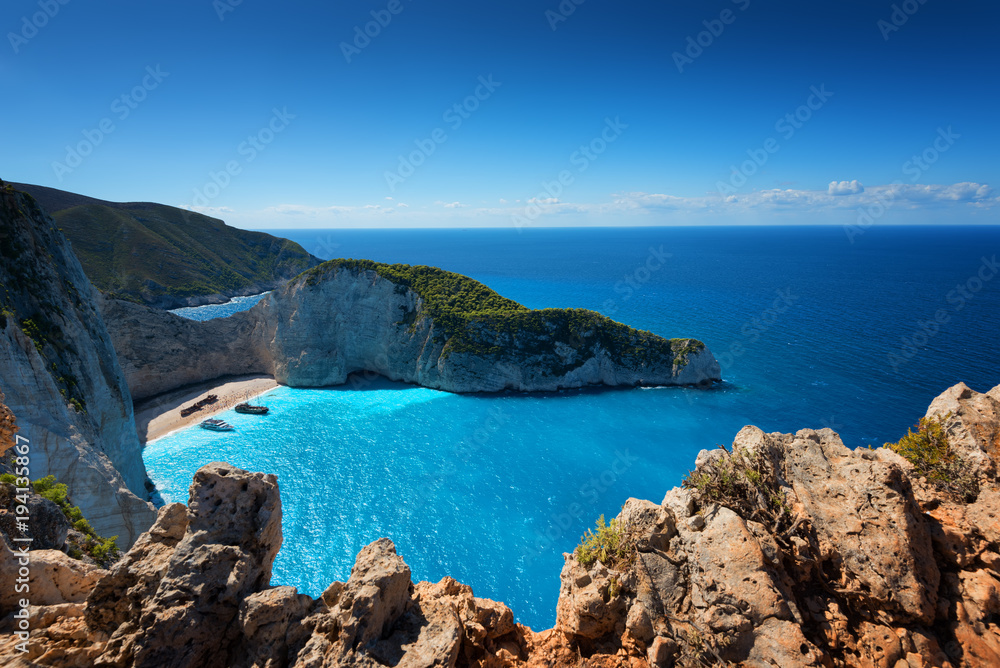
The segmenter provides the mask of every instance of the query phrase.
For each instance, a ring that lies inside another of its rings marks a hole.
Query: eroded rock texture
[[[695,473],[703,473],[734,456],[753,458],[772,496],[721,506],[703,489],[673,488],[659,504],[630,498],[615,521],[626,545],[618,558],[584,564],[574,555],[566,555],[555,628],[537,633],[516,623],[506,605],[475,597],[471,589],[451,579],[416,583],[390,541],[382,538],[361,550],[347,583],[335,582],[316,600],[287,587],[270,587],[270,566],[280,545],[280,502],[275,478],[214,463],[196,473],[189,507],[174,503],[161,509],[156,523],[109,573],[76,568],[59,576],[69,592],[30,609],[34,630],[23,655],[16,650],[17,637],[0,645],[0,664],[19,666],[233,666],[253,668],[355,666],[429,667],[654,666],[867,666],[892,668],[1000,665],[1000,496],[993,457],[1000,420],[1000,388],[981,395],[960,384],[932,403],[930,415],[940,419],[982,487],[974,502],[952,496],[918,475],[908,461],[885,449],[850,451],[831,430],[767,434],[753,427],[743,428],[730,449],[702,452]],[[90,588],[85,603],[80,603],[80,587]]]

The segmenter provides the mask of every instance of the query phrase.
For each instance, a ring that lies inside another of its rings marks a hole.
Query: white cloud
[[[525,200],[502,200],[499,205],[470,206],[457,201],[451,202],[437,201],[434,207],[410,206],[401,202],[389,207],[378,204],[321,207],[292,204],[282,204],[255,211],[232,212],[229,208],[202,209],[187,207],[250,228],[291,227],[365,227],[394,226],[434,227],[460,225],[509,226],[516,217],[528,218],[535,225],[560,225],[733,224],[768,222],[774,216],[784,216],[786,221],[828,223],[855,218],[858,211],[873,207],[886,207],[900,215],[899,221],[923,222],[929,219],[911,215],[926,212],[970,213],[1000,205],[1000,198],[989,185],[969,182],[950,184],[909,184],[899,183],[866,187],[856,181],[833,182],[823,190],[808,190],[785,187],[722,195],[714,191],[691,197],[636,191],[614,193],[604,201],[588,202],[563,201],[554,197],[536,197]]]
[[[828,194],[832,196],[840,196],[857,194],[864,192],[864,186],[857,180],[849,181],[832,181],[828,187]]]

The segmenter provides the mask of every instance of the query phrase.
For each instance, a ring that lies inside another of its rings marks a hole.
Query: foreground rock
[[[660,504],[630,498],[613,524],[622,545],[602,562],[565,554],[555,628],[538,633],[516,624],[507,606],[475,597],[470,589],[447,577],[439,583],[415,583],[390,540],[381,539],[361,550],[347,583],[333,583],[318,600],[297,593],[293,587],[269,587],[270,566],[280,544],[280,505],[275,478],[216,463],[197,472],[188,509],[178,503],[162,508],[155,526],[92,588],[84,605],[70,601],[31,608],[33,632],[24,655],[16,651],[16,637],[0,646],[0,664],[20,666],[235,666],[239,667],[416,666],[617,666],[635,668],[722,664],[748,666],[874,666],[892,668],[1000,665],[1000,494],[993,455],[1000,426],[1000,387],[981,395],[959,384],[931,405],[981,486],[975,500],[968,503],[917,475],[911,464],[887,449],[850,451],[831,430],[769,435],[754,427],[743,428],[730,449],[700,453],[691,487],[671,490]],[[712,475],[740,461],[755,483],[740,490]]]
[[[198,323],[131,303],[109,300],[102,306],[133,396],[141,399],[184,385],[230,375],[264,373],[291,387],[313,387],[344,384],[352,373],[365,373],[453,392],[538,391],[589,386],[700,385],[721,380],[719,364],[701,342],[691,339],[667,339],[627,327],[590,311],[555,309],[534,312],[503,298],[476,281],[437,269],[354,261],[329,261],[281,287],[252,309],[221,320]],[[461,304],[466,311],[453,311],[440,305]]]
[[[90,582],[86,605],[71,605],[82,600],[75,590],[62,597],[50,596],[31,608],[32,632],[24,654],[16,648],[24,640],[15,636],[0,647],[0,665],[192,667],[197,666],[310,667],[352,665],[454,666],[458,660],[481,663],[486,657],[519,656],[521,646],[510,609],[503,605],[474,597],[471,589],[448,578],[436,584],[411,582],[410,571],[388,539],[378,540],[361,551],[347,583],[335,583],[316,601],[288,587],[270,587],[271,566],[281,543],[281,508],[276,478],[215,462],[196,472],[188,507],[173,503],[161,509],[155,524],[110,572],[99,571],[100,581]],[[92,572],[80,565],[75,583]]]
[[[156,512],[146,500],[145,475],[129,391],[97,305],[98,298],[65,237],[31,197],[0,183],[0,293],[0,383],[10,409],[18,418],[21,436],[29,441],[30,476],[34,479],[51,474],[77,492],[75,501],[100,535],[119,537],[119,544],[129,546],[151,524]]]

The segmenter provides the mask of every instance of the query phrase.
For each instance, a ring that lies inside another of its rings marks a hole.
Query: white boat
[[[208,419],[201,422],[200,425],[202,428],[214,431],[233,431],[235,428],[231,425],[219,419]]]

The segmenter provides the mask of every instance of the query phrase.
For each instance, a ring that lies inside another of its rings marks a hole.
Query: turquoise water
[[[730,441],[742,426],[753,423],[769,431],[831,426],[853,447],[899,438],[941,390],[961,380],[982,391],[1000,382],[995,333],[1000,329],[1000,283],[990,276],[990,260],[1000,247],[998,228],[875,228],[850,244],[840,228],[664,228],[609,230],[283,232],[315,254],[431,264],[468,274],[526,305],[592,307],[624,322],[669,336],[698,335],[721,359],[726,383],[707,391],[670,388],[462,396],[383,381],[323,390],[278,389],[265,398],[273,414],[263,418],[223,414],[238,430],[228,435],[193,429],[153,442],[144,451],[147,466],[164,499],[185,501],[193,472],[206,462],[222,459],[244,468],[277,473],[283,493],[285,542],[275,566],[275,580],[317,596],[332,580],[347,578],[358,548],[380,536],[390,536],[418,579],[436,580],[447,574],[473,586],[477,595],[506,601],[521,622],[543,629],[554,622],[562,557],[601,513],[613,516],[628,496],[658,500],[686,474],[699,450]],[[645,274],[651,248],[670,255],[659,268]],[[948,319],[931,327],[938,311]],[[970,292],[959,300],[956,285]]]
[[[294,585],[315,596],[334,580],[347,578],[359,548],[382,535],[392,538],[417,578],[434,581],[448,574],[472,586],[477,595],[498,598],[514,605],[519,620],[540,627],[552,624],[562,552],[572,549],[584,527],[602,513],[613,515],[628,496],[658,499],[692,463],[693,450],[680,444],[703,442],[708,422],[723,423],[734,434],[748,419],[725,410],[726,396],[736,388],[697,393],[674,389],[599,392],[591,391],[484,397],[456,395],[376,379],[362,389],[276,390],[261,399],[273,412],[264,418],[228,412],[220,416],[238,429],[231,434],[192,429],[151,443],[145,450],[145,462],[165,501],[186,501],[191,478],[199,466],[214,460],[278,474],[284,507],[284,545],[275,564],[274,582]]]

